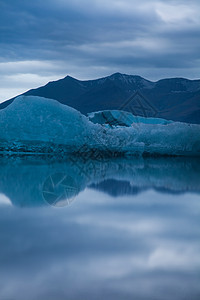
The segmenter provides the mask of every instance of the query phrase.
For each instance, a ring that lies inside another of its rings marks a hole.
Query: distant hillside
[[[73,107],[85,114],[93,111],[106,110],[123,110],[132,112],[134,114],[146,117],[159,117],[172,120],[200,124],[200,80],[191,80],[180,78],[163,79],[156,82],[152,82],[139,76],[116,73],[113,75],[95,80],[83,81],[78,80],[69,76],[57,81],[50,82],[44,86],[27,91],[24,95],[35,95],[55,99],[62,103]],[[4,108],[11,103],[13,99],[0,103],[0,109]]]

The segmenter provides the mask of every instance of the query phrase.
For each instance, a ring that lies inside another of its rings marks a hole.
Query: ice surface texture
[[[109,118],[106,117],[106,122],[102,122],[102,112],[90,114],[88,118],[72,108],[61,104],[55,100],[48,99],[34,96],[18,96],[13,103],[6,108],[0,111],[0,151],[4,153],[9,151],[14,152],[38,152],[42,153],[51,152],[83,152],[87,149],[96,149],[100,151],[133,155],[135,154],[140,155],[146,154],[155,155],[167,155],[200,156],[200,125],[189,124],[158,119],[136,117],[128,113],[116,111],[105,112],[105,114],[114,117],[116,122],[109,124]]]

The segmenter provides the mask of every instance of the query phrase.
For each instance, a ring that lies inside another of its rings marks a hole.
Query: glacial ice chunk
[[[88,116],[89,120],[95,124],[108,125],[111,127],[122,126],[129,127],[133,125],[134,124],[140,123],[149,124],[162,124],[164,125],[172,123],[174,121],[170,121],[160,118],[149,118],[138,116],[136,116],[129,112],[117,110],[103,110],[105,111],[100,111],[96,112],[88,113]]]
[[[61,104],[55,100],[48,99],[34,96],[18,96],[11,105],[0,111],[0,152],[20,152],[45,153],[76,152],[80,153],[89,150],[97,150],[105,153],[119,153],[125,155],[171,155],[194,156],[200,156],[200,125],[189,124],[177,122],[168,121],[160,119],[136,117],[128,113],[123,115],[124,119],[122,119],[119,111],[106,111],[105,115],[112,115],[119,122],[111,126],[99,121],[102,116],[102,112],[89,114],[88,118],[76,110],[68,106]]]

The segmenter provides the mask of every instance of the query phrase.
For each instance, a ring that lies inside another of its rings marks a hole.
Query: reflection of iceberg
[[[72,201],[77,195],[87,187],[96,188],[116,196],[126,194],[135,194],[148,189],[156,189],[165,192],[174,192],[178,193],[193,192],[200,193],[200,160],[192,158],[145,158],[123,159],[112,159],[104,161],[86,160],[88,161],[78,160],[70,156],[66,162],[60,161],[51,162],[47,160],[31,157],[11,159],[1,158],[0,171],[0,193],[4,194],[11,200],[14,205],[25,206],[37,206],[49,204],[52,205],[65,205]],[[115,182],[115,194],[110,190],[110,186],[106,185],[107,181]]]
[[[106,126],[99,124],[95,124],[89,120],[94,121],[91,114],[88,118],[83,115],[74,109],[61,104],[54,100],[31,96],[20,96],[11,104],[6,108],[0,111],[0,125],[4,130],[0,130],[0,152],[4,153],[8,152],[45,153],[65,154],[71,152],[83,152],[97,150],[105,153],[103,155],[110,153],[114,154],[149,155],[169,155],[196,156],[200,156],[200,125],[188,124],[168,121],[159,119],[135,117],[129,113],[119,112],[106,112],[106,114],[114,116],[119,126]]]

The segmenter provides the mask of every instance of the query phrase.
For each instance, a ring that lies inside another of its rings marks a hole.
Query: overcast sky
[[[49,0],[42,1],[38,0],[31,1],[25,0],[0,0],[0,102],[27,90],[44,84],[51,80],[56,80],[67,75],[70,75],[79,79],[91,79],[109,75],[115,72],[139,75],[151,80],[155,80],[167,77],[173,77],[200,78],[200,0],[145,0],[141,1],[129,0]]]

